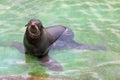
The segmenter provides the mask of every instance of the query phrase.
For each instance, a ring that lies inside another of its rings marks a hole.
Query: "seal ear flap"
[[[27,27],[29,25],[27,24],[24,26]]]
[[[40,30],[44,29],[44,28],[42,24],[38,24],[38,25],[40,29]]]

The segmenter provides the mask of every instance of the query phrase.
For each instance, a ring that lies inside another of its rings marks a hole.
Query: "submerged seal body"
[[[29,54],[36,57],[41,61],[43,61],[40,64],[47,67],[51,70],[57,71],[61,71],[62,70],[62,66],[56,61],[54,59],[50,58],[48,54],[49,50],[57,50],[69,48],[69,49],[73,49],[88,50],[105,50],[107,49],[103,46],[97,46],[82,44],[77,42],[72,38],[74,38],[74,34],[70,28],[64,26],[58,25],[45,28],[42,24],[40,20],[36,19],[31,19],[26,25],[27,27],[25,33],[23,42],[24,40],[24,45],[18,42],[13,42],[12,46],[16,48],[21,52],[24,53]]]

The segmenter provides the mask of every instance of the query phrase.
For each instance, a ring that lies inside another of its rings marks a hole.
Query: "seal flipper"
[[[12,42],[11,46],[14,47],[20,51],[18,52],[25,53],[25,50],[23,44],[19,42],[13,41],[15,42]]]
[[[76,42],[74,39],[74,35],[73,31],[69,28],[66,28],[66,29],[62,35],[60,37],[53,45],[51,49],[52,50],[60,50],[68,48],[70,49],[74,49],[87,50],[107,50],[106,47],[102,46],[99,46],[95,45],[97,46],[93,45],[89,45],[81,43]]]
[[[45,28],[45,29],[48,33],[48,34],[52,36],[48,36],[48,37],[51,42],[51,44],[55,42],[64,32],[66,29],[66,27],[59,25],[55,26],[53,26]],[[52,37],[52,38],[51,39],[51,37]]]
[[[60,63],[53,59],[49,57],[49,61],[45,62],[40,62],[40,65],[47,67],[48,67],[49,70],[56,71],[63,71],[63,69]]]
[[[59,62],[58,62],[55,60],[47,56],[43,57],[45,58],[40,59],[40,65],[47,67],[48,67],[49,70],[56,71],[63,71],[63,69]],[[17,48],[19,52],[24,53],[25,53],[24,47],[22,43],[18,42],[16,42],[14,41],[11,46],[16,48],[16,50]],[[27,61],[27,58],[26,59]]]

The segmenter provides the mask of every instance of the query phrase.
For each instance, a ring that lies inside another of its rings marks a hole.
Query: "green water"
[[[84,0],[0,0],[0,75],[28,75],[45,77],[52,78],[50,77],[63,78],[70,78],[76,80],[119,80],[120,78],[120,26],[120,0],[88,0],[90,1]],[[46,67],[43,67],[37,64],[37,60],[33,59],[28,62],[30,63],[26,63],[25,56],[19,52],[19,51],[14,48],[10,47],[11,43],[14,41],[22,42],[25,29],[24,25],[32,18],[36,18],[40,19],[45,27],[53,25],[57,25],[59,24],[64,25],[70,27],[73,31],[75,35],[74,38],[77,42],[86,44],[91,45],[101,45],[106,47],[107,51],[77,50],[64,50],[51,52],[50,56],[59,62],[60,62],[64,69],[64,71],[62,72],[57,72],[48,70]]]

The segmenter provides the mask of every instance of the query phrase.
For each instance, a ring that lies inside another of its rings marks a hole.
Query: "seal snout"
[[[34,34],[39,32],[39,30],[37,26],[33,25],[32,24],[29,28],[29,31],[30,29],[31,33],[35,33]]]
[[[31,26],[30,24],[31,28],[33,28],[35,27],[35,24],[32,24]]]
[[[28,31],[30,35],[32,38],[36,37],[40,35],[40,31],[37,25],[33,23],[32,23],[28,25]]]

